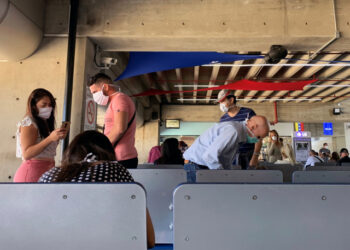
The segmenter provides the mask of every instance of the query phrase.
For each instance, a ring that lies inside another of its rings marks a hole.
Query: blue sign
[[[324,135],[333,135],[333,127],[332,123],[323,123],[323,131]]]

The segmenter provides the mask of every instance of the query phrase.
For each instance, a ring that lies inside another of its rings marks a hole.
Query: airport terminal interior
[[[350,0],[0,0],[0,77],[2,85],[0,93],[1,126],[0,161],[0,217],[0,249],[173,249],[177,250],[236,249],[243,250],[266,249],[348,250],[350,195],[350,70]],[[82,184],[36,184],[37,180],[62,179],[54,182],[67,182],[69,173],[82,174],[81,170],[64,169],[82,162],[100,162],[88,156],[101,138],[115,151],[113,157],[99,160],[111,160],[127,172],[112,185]],[[42,118],[39,107],[32,91],[40,88],[49,91],[44,95],[53,109],[48,117],[55,117],[55,123],[50,124],[50,118]],[[20,182],[20,175],[26,178],[31,174],[30,162],[38,160],[41,165],[49,158],[47,170],[53,175]],[[70,154],[83,132],[92,130],[100,133],[92,132],[83,144],[84,157],[72,165]],[[252,118],[263,117],[269,129],[261,133],[262,126]],[[180,154],[180,161],[168,161],[166,154],[175,155],[174,150]],[[112,101],[122,96],[124,101],[114,111]],[[117,129],[123,129],[119,137],[111,137]],[[128,182],[128,176],[138,183],[122,184],[116,182]],[[54,127],[58,129],[56,139],[46,143],[55,133]],[[132,159],[137,159],[135,168],[128,165]],[[97,98],[107,98],[104,106]],[[175,150],[168,144],[175,141]]]

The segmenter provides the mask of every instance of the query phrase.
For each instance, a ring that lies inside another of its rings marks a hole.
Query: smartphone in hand
[[[61,127],[61,129],[65,129],[68,130],[70,126],[70,122],[68,121],[63,121]]]

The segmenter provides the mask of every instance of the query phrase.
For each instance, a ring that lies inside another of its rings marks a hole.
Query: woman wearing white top
[[[56,103],[52,94],[47,90],[39,88],[34,90],[30,95],[28,99],[26,116],[24,118],[18,125],[17,134],[17,145],[16,156],[22,158],[23,162],[17,171],[14,177],[14,182],[37,182],[41,175],[51,168],[55,166],[54,158],[56,154],[56,150],[59,140],[65,138],[65,137],[69,129],[63,128],[55,129],[55,111]]]

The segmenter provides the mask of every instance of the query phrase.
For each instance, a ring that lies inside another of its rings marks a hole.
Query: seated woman
[[[282,145],[281,150],[282,160],[278,160],[274,163],[277,164],[288,164],[295,165],[297,163],[295,159],[295,155],[293,149],[290,144],[286,143]]]
[[[271,163],[275,163],[278,160],[282,160],[282,156],[281,151],[282,146],[279,140],[279,136],[276,130],[271,130],[269,134],[269,142],[267,145],[267,161]]]
[[[85,131],[74,138],[65,152],[61,167],[55,167],[43,174],[39,180],[39,182],[75,182],[79,183],[84,182],[135,182],[126,168],[119,164],[116,160],[114,149],[108,138],[104,135],[95,131]],[[148,247],[154,247],[155,242],[155,238],[153,226],[150,216],[147,209],[147,239]]]
[[[177,164],[182,165],[184,164],[184,160],[182,156],[182,154],[179,148],[179,143],[177,139],[175,138],[169,138],[164,141],[164,142],[161,147],[161,156],[153,163],[157,165],[162,164]]]

